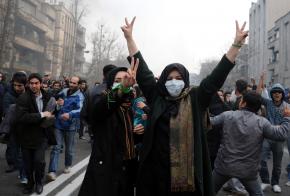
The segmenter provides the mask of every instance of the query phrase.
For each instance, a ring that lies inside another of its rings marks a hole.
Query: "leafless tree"
[[[103,77],[102,74],[102,70],[104,65],[109,64],[115,64],[120,66],[124,66],[127,64],[126,60],[125,47],[119,42],[119,38],[116,33],[104,24],[101,23],[97,25],[96,33],[95,31],[92,35],[92,46],[93,44],[92,53],[92,63],[90,69],[89,67],[90,78],[94,80],[101,81]]]
[[[14,49],[13,45],[14,35],[15,13],[17,4],[17,0],[0,0],[0,67],[3,68],[5,63],[6,64],[6,68],[10,68],[11,64],[13,64],[13,53]]]

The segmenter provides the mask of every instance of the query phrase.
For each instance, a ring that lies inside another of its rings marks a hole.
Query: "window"
[[[279,29],[276,29],[275,32],[274,36],[275,34],[275,39],[278,39],[279,37]]]

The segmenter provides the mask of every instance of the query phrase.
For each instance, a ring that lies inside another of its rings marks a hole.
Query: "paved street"
[[[59,170],[57,174],[62,176],[56,179],[55,184],[52,183],[46,184],[49,185],[53,184],[53,186],[48,187],[44,187],[44,193],[48,193],[42,195],[54,196],[68,185],[83,172],[86,168],[86,164],[88,161],[88,157],[90,153],[90,143],[85,140],[79,140],[78,135],[76,133],[75,144],[75,158],[73,162],[73,166],[71,174],[62,174],[64,167],[64,153],[60,154],[59,166]],[[22,195],[22,186],[17,178],[18,172],[9,173],[5,173],[6,166],[5,153],[6,146],[4,144],[0,144],[0,196],[18,196]],[[46,150],[46,173],[48,167],[50,150]],[[81,161],[83,162],[78,166]],[[85,161],[83,161],[85,158],[87,158]]]
[[[64,156],[63,152],[60,157],[61,157],[59,164],[60,169],[58,173],[59,176],[56,181],[48,183],[44,186],[44,191],[42,195],[53,196],[69,196],[67,195],[77,196],[80,184],[81,184],[89,157],[90,149],[90,145],[87,141],[78,139],[78,134],[76,134],[76,156],[72,170],[70,174],[63,174],[62,172],[64,168]],[[11,173],[7,174],[4,172],[6,167],[5,155],[5,145],[1,144],[0,145],[0,194],[2,196],[19,196],[23,194],[21,194],[22,186],[17,178],[18,173],[16,172]],[[285,186],[287,179],[285,168],[288,162],[290,162],[288,153],[285,148],[284,154],[283,161],[283,166],[280,184],[282,188],[282,193],[280,194],[273,193],[270,188],[265,191],[265,196],[289,196],[290,191],[290,187]],[[227,196],[231,195],[221,190],[217,196]],[[48,164],[50,149],[46,153],[46,160]],[[271,166],[271,162],[269,162],[270,168]]]

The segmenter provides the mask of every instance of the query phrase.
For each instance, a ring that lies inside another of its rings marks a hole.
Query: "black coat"
[[[101,96],[103,92],[107,89],[107,85],[105,81],[103,83],[97,86],[95,86],[91,88],[86,91],[84,96],[85,98],[81,112],[80,117],[81,115],[81,120],[86,122],[87,124],[91,126],[95,123],[92,122],[94,121],[93,114],[93,107],[94,103],[96,103]]]
[[[217,90],[221,88],[228,74],[234,65],[224,56],[218,65],[207,78],[203,79],[199,87],[193,88],[190,92],[193,116],[194,132],[194,160],[197,195],[204,196],[211,196],[215,195],[211,172],[210,162],[205,133],[204,113],[206,109],[209,105],[211,98]],[[157,161],[158,157],[153,161],[149,159],[150,155],[157,149],[153,149],[153,144],[156,138],[156,126],[160,118],[168,107],[168,103],[165,98],[166,94],[163,94],[164,90],[161,89],[156,82],[153,73],[148,68],[140,52],[139,52],[134,55],[135,60],[137,57],[140,61],[137,73],[137,81],[149,105],[152,110],[148,120],[148,126],[144,133],[143,146],[140,157],[140,167],[137,185],[137,195],[145,195],[147,196],[156,195],[156,190],[153,188],[158,182],[159,177],[153,171],[151,166]],[[160,167],[158,170],[164,170],[169,168]],[[164,192],[158,195],[168,195]],[[184,84],[188,84],[186,80]],[[184,79],[188,78],[183,76]]]
[[[79,196],[109,196],[114,195],[114,189],[113,185],[114,177],[118,176],[123,164],[124,147],[122,141],[124,141],[124,122],[122,115],[120,113],[120,107],[122,100],[117,98],[115,102],[108,101],[107,93],[101,93],[94,99],[98,101],[93,102],[93,115],[94,119],[93,126],[94,141],[91,156],[82,185],[79,192]],[[131,109],[129,109],[128,113],[131,119],[133,119],[133,115]]]
[[[28,89],[27,91],[20,96],[16,101],[16,111],[17,135],[17,139],[21,146],[25,148],[36,149],[44,143],[42,142],[46,142],[46,137],[45,130],[39,126],[44,119],[44,117],[42,120],[40,112],[43,112],[46,107],[49,100],[50,100],[50,96],[46,92],[42,91],[43,101],[43,111],[39,111],[36,102],[36,98],[34,94]]]

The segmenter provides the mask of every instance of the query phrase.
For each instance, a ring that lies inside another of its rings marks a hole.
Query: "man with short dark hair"
[[[241,99],[243,94],[246,93],[248,85],[247,81],[240,79],[236,81],[235,86],[236,86],[235,88],[236,102],[235,102],[233,110],[237,110],[239,109],[239,105],[240,99]]]
[[[264,140],[263,145],[262,157],[261,164],[260,175],[262,183],[262,190],[266,189],[271,183],[273,192],[278,193],[283,192],[279,184],[281,172],[283,153],[284,142],[278,141]],[[266,118],[274,125],[278,125],[282,122],[285,110],[290,108],[290,104],[284,101],[285,94],[284,87],[278,83],[273,85],[270,91],[270,99],[263,97],[262,100],[262,105],[264,105],[266,109]],[[267,164],[269,152],[272,152],[273,158],[273,166],[271,180],[270,180],[268,168]],[[259,84],[257,90],[261,95],[264,84],[264,72],[261,76]]]
[[[23,192],[25,194],[30,194],[34,192],[34,184],[35,186],[35,190],[37,194],[41,194],[43,190],[43,185],[42,180],[44,175],[45,165],[45,150],[47,146],[47,140],[45,132],[45,129],[41,127],[41,124],[44,119],[52,115],[50,111],[45,111],[47,106],[48,102],[56,102],[50,100],[51,98],[46,92],[41,89],[42,77],[37,73],[31,73],[28,78],[28,83],[29,87],[27,91],[18,98],[16,102],[16,121],[18,128],[18,139],[21,145],[22,149],[25,170],[28,180],[28,182]]]
[[[79,89],[80,78],[77,76],[71,76],[69,83],[69,87],[62,90],[57,96],[57,107],[56,120],[55,124],[56,130],[55,129],[57,145],[54,146],[51,152],[50,157],[49,172],[47,176],[48,180],[52,181],[56,179],[56,172],[58,167],[58,163],[60,151],[64,141],[65,147],[65,166],[64,173],[69,173],[71,168],[73,159],[74,141],[75,132],[79,129],[80,123],[80,112],[83,105],[84,96]]]
[[[96,103],[100,97],[101,93],[107,89],[107,79],[108,73],[116,67],[115,65],[110,64],[103,67],[103,80],[102,84],[95,86],[87,90],[85,94],[85,98],[84,105],[81,112],[81,119],[88,124],[88,129],[91,136],[91,140],[93,138],[92,129],[94,129],[94,127],[92,127],[94,123],[93,114],[93,107],[94,103]]]
[[[54,81],[52,85],[51,91],[50,91],[52,95],[52,96],[56,97],[58,93],[62,90],[61,83],[60,81]]]
[[[236,81],[235,86],[235,92],[236,100],[233,104],[232,108],[233,110],[237,110],[239,109],[239,105],[243,94],[244,94],[247,92],[247,88],[248,84],[247,81],[243,80],[244,79],[240,79]],[[243,186],[239,180],[235,178],[232,178],[223,189],[226,191],[232,192],[233,193],[237,193],[242,195],[246,195],[246,192]]]
[[[14,170],[19,169],[19,174],[21,182],[22,183],[27,183],[27,180],[25,175],[23,171],[23,166],[22,162],[20,146],[16,143],[15,136],[15,130],[14,130],[12,125],[10,123],[9,129],[10,133],[5,133],[8,140],[6,152],[6,160],[8,165],[8,169],[4,172],[10,173],[8,172],[13,172]],[[3,100],[3,105],[4,117],[6,116],[8,112],[11,105],[15,104],[16,100],[21,94],[25,92],[25,86],[27,82],[27,77],[25,73],[21,72],[17,72],[13,74],[10,86],[9,86],[8,90],[5,94]],[[3,131],[5,130],[0,130]]]
[[[46,74],[45,72],[43,79],[43,83],[49,84],[47,85],[50,86],[51,84],[51,74],[47,72]]]
[[[211,123],[214,125],[223,124],[223,139],[221,143],[215,163],[213,174],[213,178],[215,185],[216,194],[224,183],[231,178],[234,177],[238,178],[243,184],[250,195],[264,195],[258,180],[258,173],[260,166],[260,161],[264,138],[279,141],[283,141],[287,138],[289,127],[290,129],[289,119],[283,118],[279,125],[272,125],[266,118],[256,115],[261,106],[262,100],[260,95],[253,91],[244,94],[240,102],[240,110],[225,112],[211,119]]]

